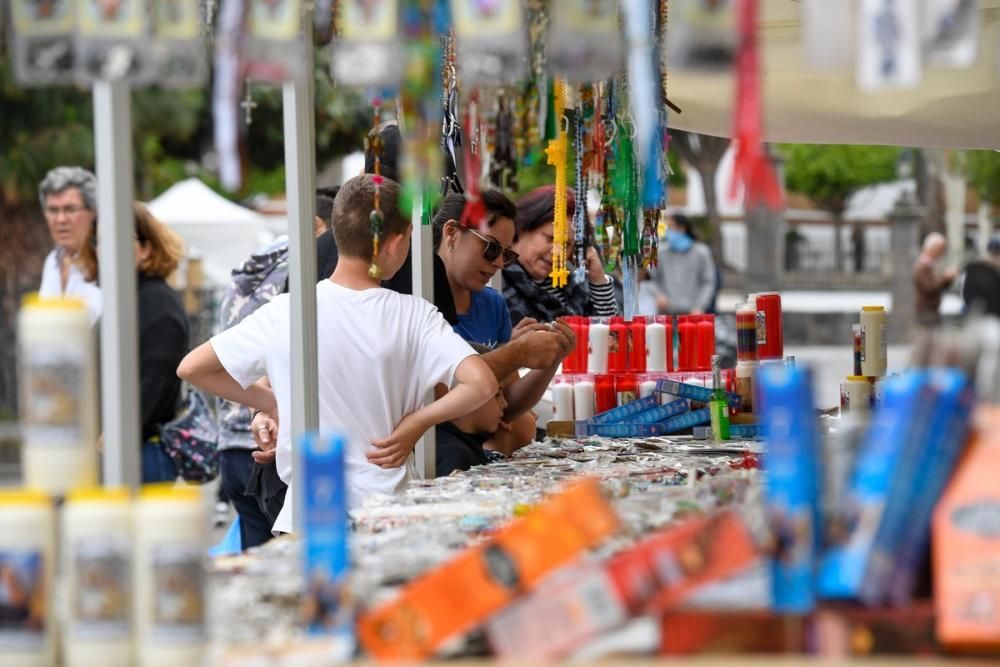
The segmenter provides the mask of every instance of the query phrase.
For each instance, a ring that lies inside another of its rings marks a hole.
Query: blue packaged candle
[[[930,524],[933,511],[956,464],[969,432],[969,424],[974,401],[974,392],[964,373],[956,369],[939,368],[928,370],[928,390],[922,394],[926,401],[922,410],[928,417],[925,436],[912,439],[903,455],[904,461],[915,461],[907,484],[900,475],[893,485],[890,507],[886,512],[887,537],[884,541],[877,538],[872,563],[863,584],[862,599],[868,604],[887,602],[903,605],[909,603],[926,554],[930,535]]]
[[[347,444],[341,435],[306,434],[299,442],[296,470],[296,489],[298,494],[303,565],[306,576],[305,609],[307,631],[313,635],[329,636],[335,640],[338,654],[340,649],[353,651],[353,611],[350,607],[345,583],[349,565],[348,552],[348,512],[344,457]]]
[[[764,427],[760,424],[730,424],[730,433],[731,439],[746,439],[759,438],[764,436]]]
[[[634,421],[640,423],[656,423],[661,422],[676,416],[689,410],[688,400],[680,399],[670,403],[650,409],[635,416]],[[651,395],[656,397],[656,394]]]
[[[609,424],[620,423],[631,421],[631,417],[644,413],[649,410],[658,406],[659,402],[658,396],[654,393],[611,410],[596,415],[588,421],[592,424]]]
[[[657,380],[656,393],[669,394],[677,397],[700,402],[707,403],[711,400],[713,391],[711,388],[664,379]],[[738,393],[726,392],[727,402],[730,407],[737,408],[741,405],[742,399]]]
[[[757,377],[763,407],[762,422],[766,436],[764,462],[766,482],[765,499],[767,516],[777,546],[770,565],[772,581],[772,604],[775,611],[781,613],[808,613],[815,607],[815,584],[814,567],[819,545],[821,515],[819,510],[820,450],[817,422],[812,396],[811,374],[806,368],[780,365],[762,367]]]
[[[661,423],[664,430],[664,434],[674,433],[686,429],[710,422],[710,413],[709,409],[705,408],[699,410],[686,412],[671,418]]]
[[[846,514],[840,519],[844,536],[825,553],[820,566],[818,582],[821,597],[839,599],[859,599],[872,556],[876,538],[884,519],[894,481],[899,474],[904,449],[924,429],[921,396],[927,385],[927,372],[913,371],[888,380],[885,385],[883,403],[874,413],[871,425],[861,444],[856,465],[848,486]]]

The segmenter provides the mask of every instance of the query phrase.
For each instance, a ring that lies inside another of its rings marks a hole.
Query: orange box
[[[675,606],[702,585],[723,580],[752,566],[760,555],[741,516],[733,509],[707,516],[694,518],[667,529],[613,558],[607,568],[632,613],[658,613]]]
[[[970,446],[935,511],[932,528],[935,600],[938,640],[950,649],[981,651],[1000,651],[1000,524],[1000,485],[997,481],[1000,468],[1000,406],[980,406],[975,416],[975,431]]]
[[[522,517],[504,527],[488,542],[468,549],[454,559],[407,585],[398,599],[361,617],[358,627],[359,640],[372,657],[384,660],[420,660],[432,656],[444,642],[477,626],[518,596],[534,587],[546,574],[600,543],[618,530],[618,519],[596,480],[588,479],[571,486]]]

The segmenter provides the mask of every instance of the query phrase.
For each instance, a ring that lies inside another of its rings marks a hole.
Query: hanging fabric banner
[[[527,49],[527,37],[520,0],[452,0],[451,4],[456,36],[459,67],[463,83],[471,87],[517,83],[525,77],[525,65],[524,54]]]
[[[728,73],[735,62],[737,42],[735,17],[733,11],[736,0],[670,0],[671,12],[668,40],[668,57],[670,66],[679,69]]]
[[[802,15],[802,44],[807,62],[811,68],[824,71],[849,70],[853,59],[854,29],[854,9],[851,2],[830,2],[830,0],[804,0]]]
[[[300,79],[313,74],[305,69],[304,38],[312,39],[312,31],[306,36],[302,36],[302,0],[249,0],[248,29],[243,51],[246,76],[254,80],[279,84],[285,81]]]
[[[918,0],[860,0],[858,31],[857,81],[860,89],[870,92],[885,90],[913,88],[919,85],[922,76],[921,49],[921,31]]]
[[[621,62],[621,40],[619,26],[618,2],[614,0],[563,0],[551,4],[552,15],[548,46],[548,62],[553,73],[565,77],[571,84],[603,80],[614,75],[619,69]]]
[[[134,84],[151,83],[157,74],[157,65],[149,49],[150,27],[146,10],[146,3],[141,0],[77,0],[77,55],[76,64],[77,80],[84,82],[98,80],[118,81],[125,80]]]
[[[332,53],[332,75],[338,83],[352,86],[395,87],[399,85],[402,75],[403,58],[399,39],[399,6],[397,0],[344,0],[340,5],[340,21],[338,35]]]
[[[241,50],[246,28],[247,0],[224,0],[218,13],[215,43],[213,85],[213,125],[215,150],[218,156],[220,181],[223,187],[230,191],[238,190],[242,183],[242,168],[239,151],[239,99],[243,81],[243,64]]]
[[[38,2],[34,0],[11,0],[10,42],[13,46],[13,57],[14,73],[19,85],[28,86],[55,85],[73,83],[75,75],[76,0],[51,0],[47,2]]]
[[[176,87],[198,87],[206,80],[208,69],[202,42],[198,0],[154,0],[154,37],[153,48],[157,69],[156,80],[160,85]]]
[[[775,209],[782,205],[782,195],[771,162],[762,142],[763,106],[761,87],[761,71],[757,31],[759,23],[759,0],[737,0],[740,42],[737,58],[736,83],[732,136],[735,142],[736,150],[730,198],[737,196],[739,186],[743,184],[748,205],[763,203]]]
[[[927,0],[923,12],[923,41],[929,65],[955,69],[972,67],[977,59],[980,27],[980,8],[978,0]]]
[[[638,157],[639,172],[642,176],[641,193],[643,206],[659,206],[663,196],[663,183],[660,161],[662,148],[657,137],[659,129],[659,112],[661,108],[660,83],[657,79],[657,70],[654,66],[655,43],[652,38],[651,20],[652,16],[650,0],[623,0],[628,48],[628,67],[630,87],[629,95],[636,134],[636,153]]]

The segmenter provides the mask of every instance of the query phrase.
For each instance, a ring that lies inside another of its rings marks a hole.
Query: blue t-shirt
[[[473,292],[468,313],[458,315],[458,322],[454,327],[454,331],[467,341],[493,348],[510,340],[512,328],[510,312],[502,295],[491,287],[487,287],[480,292]]]

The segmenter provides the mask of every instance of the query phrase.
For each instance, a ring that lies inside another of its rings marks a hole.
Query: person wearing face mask
[[[554,288],[550,277],[553,261],[554,186],[541,186],[517,201],[516,233],[513,248],[519,259],[503,269],[503,294],[509,308],[512,321],[515,325],[527,317],[537,322],[550,322],[567,315],[610,316],[618,314],[612,278],[605,274],[601,259],[594,247],[588,247],[586,253],[586,281],[578,283],[573,280],[574,269],[569,265],[570,279],[564,288]],[[572,219],[575,209],[575,201],[572,191],[567,190],[567,218]]]
[[[940,308],[943,293],[955,280],[958,272],[954,269],[940,270],[939,266],[947,248],[947,241],[941,233],[933,232],[926,237],[913,271],[915,294],[916,316],[919,324],[926,327],[936,327],[942,323]]]
[[[61,166],[50,170],[39,185],[39,197],[51,237],[56,246],[45,259],[39,293],[42,298],[55,298],[70,297],[80,299],[85,303],[91,324],[97,323],[102,311],[102,302],[100,289],[95,281],[87,279],[86,273],[93,268],[81,265],[81,256],[86,247],[94,242],[96,231],[96,198],[97,180],[93,173],[80,167]]]
[[[660,249],[658,266],[655,271],[655,277],[661,293],[658,303],[659,312],[673,314],[702,314],[712,311],[717,280],[715,262],[709,247],[696,239],[690,220],[682,214],[675,213],[668,220],[665,244]]]

